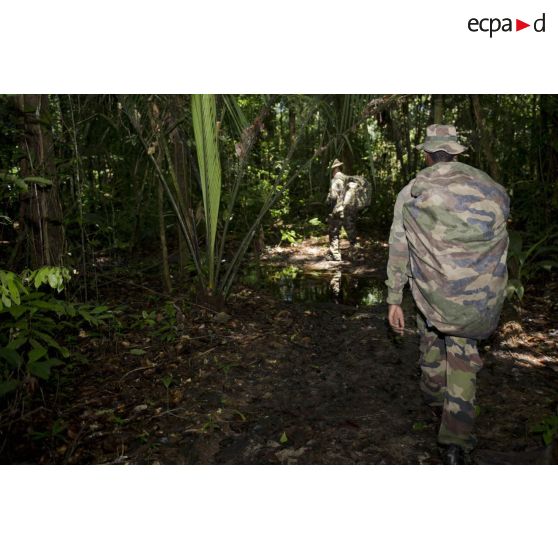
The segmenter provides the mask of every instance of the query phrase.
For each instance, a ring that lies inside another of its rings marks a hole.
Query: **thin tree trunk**
[[[295,143],[296,139],[296,113],[294,107],[289,107],[289,148]]]
[[[172,289],[169,267],[166,235],[164,213],[164,198],[163,185],[159,179],[157,182],[158,185],[157,192],[159,224],[159,231],[162,259],[162,267],[163,285],[166,293],[170,293]]]
[[[21,142],[21,146],[24,156],[20,162],[22,178],[36,176],[51,180],[54,184],[47,186],[37,183],[30,183],[28,192],[20,196],[20,216],[26,230],[30,256],[32,266],[36,268],[45,265],[63,265],[65,240],[62,209],[56,177],[52,136],[45,122],[49,122],[48,95],[17,95],[16,100],[23,122],[22,128],[24,132]]]
[[[474,113],[481,144],[485,157],[487,161],[490,174],[494,180],[499,181],[500,179],[500,175],[499,168],[495,159],[492,149],[489,137],[489,132],[485,126],[483,114],[479,95],[471,95],[471,97]]]
[[[191,194],[189,186],[189,168],[187,155],[185,147],[177,127],[175,130],[171,133],[173,165],[176,179],[181,197],[180,204],[187,212],[191,211]],[[178,231],[179,267],[180,267],[179,274],[183,279],[186,274],[186,269],[189,259],[186,239],[180,225]],[[190,220],[185,220],[188,224]]]
[[[408,173],[407,166],[404,159],[403,150],[403,143],[399,126],[397,120],[397,116],[395,111],[391,111],[390,116],[390,122],[392,135],[394,139],[395,147],[396,151],[396,155],[401,167],[401,171],[403,178],[403,182],[406,183],[408,182]]]
[[[432,96],[432,115],[433,123],[439,124],[443,124],[444,100],[443,95],[437,94]]]
[[[552,190],[558,186],[558,98],[554,95],[546,95],[541,95],[540,102],[541,140],[541,173],[543,189],[543,199],[548,200],[552,199]],[[545,225],[548,227],[551,221],[551,203],[543,203],[545,221]]]

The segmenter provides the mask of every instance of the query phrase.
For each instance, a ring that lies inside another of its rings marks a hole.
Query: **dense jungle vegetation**
[[[315,419],[291,407],[289,390],[312,390],[289,375],[269,387],[271,375],[284,368],[325,376],[320,420],[337,420],[322,427],[360,431],[364,414],[348,417],[324,403],[342,385],[351,392],[350,380],[329,377],[328,359],[320,361],[319,337],[307,333],[314,328],[330,340],[341,317],[337,309],[319,306],[314,299],[299,307],[266,288],[266,281],[284,285],[303,275],[296,256],[327,245],[327,195],[333,158],[342,159],[347,174],[364,175],[373,187],[372,203],[359,217],[362,263],[378,275],[378,295],[352,306],[373,306],[383,315],[381,283],[394,202],[398,192],[425,165],[421,152],[413,147],[423,141],[426,127],[433,122],[454,123],[467,150],[460,160],[486,171],[507,189],[511,200],[508,303],[505,312],[509,332],[499,332],[501,343],[523,336],[525,355],[519,358],[508,345],[506,370],[512,380],[521,371],[542,378],[537,410],[529,400],[515,423],[502,426],[500,451],[528,452],[535,442],[550,448],[558,430],[556,407],[556,306],[558,255],[558,95],[0,95],[0,462],[82,463],[161,462],[186,463],[245,462],[436,462],[422,446],[407,455],[378,442],[376,455],[364,449],[333,450],[337,441],[309,443]],[[363,343],[362,361],[386,371],[394,364],[389,348],[370,362],[358,321],[347,326]],[[254,282],[254,269],[279,247],[284,259]],[[296,427],[283,414],[258,407],[260,401],[304,418]],[[415,417],[404,429],[425,437],[430,426]],[[412,347],[402,360],[412,362]],[[251,393],[251,406],[241,399]],[[519,383],[529,385],[530,375]]]

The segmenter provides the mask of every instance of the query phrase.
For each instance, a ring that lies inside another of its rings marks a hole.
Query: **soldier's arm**
[[[336,187],[336,183],[335,179],[332,179],[326,201],[328,204],[332,204],[332,205],[336,203],[337,196]]]
[[[403,297],[403,290],[408,280],[410,274],[409,253],[408,244],[403,223],[403,213],[402,215],[403,204],[411,198],[411,188],[414,180],[399,192],[394,209],[394,216],[389,239],[389,256],[387,268],[387,274],[388,278],[386,282],[388,289],[387,303],[391,305],[399,305]]]

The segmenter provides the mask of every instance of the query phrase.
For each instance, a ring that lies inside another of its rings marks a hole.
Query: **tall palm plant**
[[[191,101],[193,127],[200,178],[205,218],[206,238],[206,267],[208,274],[207,290],[209,295],[214,293],[216,285],[216,263],[215,252],[222,184],[221,180],[222,176],[218,144],[218,132],[216,114],[216,105],[214,95],[200,94],[194,94]]]
[[[302,136],[298,135],[291,144],[279,168],[287,170],[287,176],[282,172],[277,174],[275,181],[266,192],[259,212],[250,224],[239,245],[224,264],[228,232],[235,205],[252,149],[276,98],[268,95],[259,114],[251,125],[232,94],[223,96],[222,103],[232,125],[233,131],[239,138],[235,146],[238,160],[227,207],[223,212],[220,207],[223,186],[219,147],[220,124],[217,118],[216,100],[214,95],[191,95],[190,109],[202,198],[205,229],[205,253],[200,252],[194,212],[185,199],[178,180],[168,145],[169,134],[186,121],[184,117],[169,123],[158,108],[145,106],[145,99],[132,98],[130,103],[122,103],[151,163],[166,191],[189,249],[202,290],[214,299],[224,300],[230,292],[250,244],[266,215],[279,198],[302,173],[309,168],[315,157],[343,145],[342,141],[353,128],[359,124],[359,119],[353,117],[353,103],[344,108],[337,128],[305,163],[295,167],[291,162]],[[304,130],[318,110],[326,107],[324,99],[317,96],[309,96],[305,98],[305,111],[300,116],[300,129]],[[371,101],[362,112],[360,122],[393,98],[384,98]],[[141,125],[141,112],[151,114],[151,126],[147,128]],[[137,104],[144,102],[143,110],[137,110]],[[158,149],[165,157],[154,156]]]

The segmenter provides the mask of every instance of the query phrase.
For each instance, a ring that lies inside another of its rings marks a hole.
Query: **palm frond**
[[[207,251],[208,281],[208,288],[211,293],[215,287],[215,249],[221,191],[221,168],[219,154],[215,96],[206,94],[192,95],[192,117],[200,177],[205,216]]]

